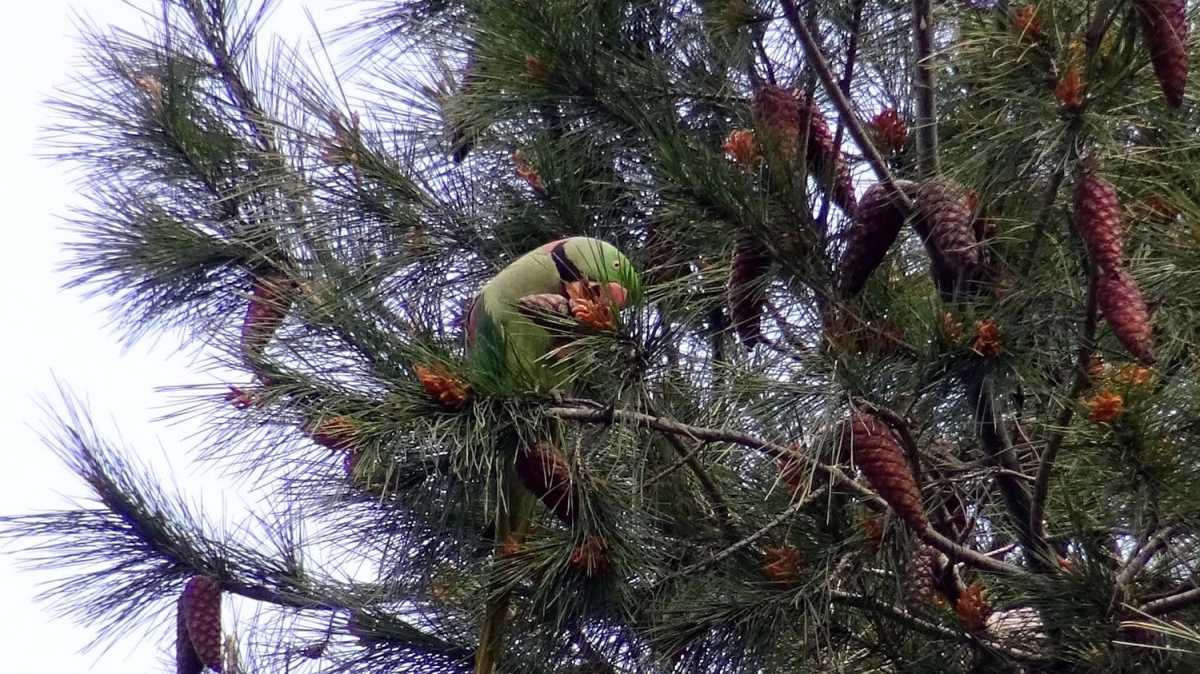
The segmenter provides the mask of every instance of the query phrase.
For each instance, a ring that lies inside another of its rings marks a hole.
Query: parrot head
[[[615,247],[608,243],[597,239],[582,237],[573,237],[549,244],[551,254],[564,279],[571,280],[571,276],[582,276],[583,280],[598,284],[601,294],[609,299],[616,308],[621,309],[640,302],[642,295],[640,280],[628,258]]]

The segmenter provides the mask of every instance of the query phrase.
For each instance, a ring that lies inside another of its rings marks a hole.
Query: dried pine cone
[[[1186,19],[1186,0],[1135,0],[1134,5],[1144,37],[1149,48],[1153,69],[1168,103],[1177,108],[1182,106],[1188,71],[1188,27]]]
[[[994,611],[986,600],[986,594],[980,581],[975,581],[959,595],[955,603],[955,611],[964,629],[969,632],[981,632],[986,628],[988,619]]]
[[[1080,179],[1073,196],[1076,222],[1093,263],[1101,273],[1120,269],[1123,257],[1123,234],[1121,224],[1121,206],[1114,187],[1109,182],[1094,174],[1088,173]]]
[[[196,654],[191,642],[188,632],[186,619],[181,611],[177,611],[176,654],[176,674],[201,674],[205,665]]]
[[[849,296],[857,294],[865,284],[871,274],[882,262],[890,246],[894,243],[905,220],[904,212],[893,200],[883,185],[876,183],[866,191],[846,235],[846,246],[839,264],[839,284],[842,292]]]
[[[952,291],[959,278],[972,279],[979,273],[980,262],[979,253],[973,227],[973,215],[968,191],[957,182],[944,178],[934,178],[918,186],[916,197],[914,227],[930,255],[935,281],[942,292]]]
[[[1125,271],[1119,269],[1111,271],[1102,271],[1097,278],[1096,296],[1100,313],[1109,323],[1118,339],[1133,356],[1146,365],[1151,365],[1155,362],[1153,333],[1149,315],[1143,296],[1134,279]]]
[[[292,293],[296,285],[286,273],[276,270],[256,277],[252,290],[252,296],[242,323],[240,347],[245,364],[252,366],[262,357],[263,352],[284,320],[292,301]]]
[[[579,496],[576,491],[569,467],[565,458],[554,446],[546,442],[534,442],[517,453],[515,469],[524,486],[541,501],[560,521],[569,526],[574,522],[577,511]]]
[[[517,307],[519,312],[530,319],[534,324],[548,328],[561,327],[561,323],[556,323],[554,317],[571,317],[570,299],[562,294],[554,293],[542,293],[523,296],[518,300]]]
[[[606,543],[602,537],[594,535],[587,538],[584,542],[573,549],[570,558],[571,564],[583,571],[588,578],[593,577],[607,571],[610,566],[610,560]]]
[[[763,550],[765,554],[765,561],[762,568],[764,572],[773,582],[785,586],[791,586],[798,582],[803,561],[800,551],[793,545],[786,542],[778,546],[765,546]]]
[[[756,239],[748,235],[743,235],[736,244],[733,256],[731,273],[728,287],[730,314],[733,327],[746,347],[752,348],[764,340],[761,330],[761,317],[766,298],[765,287],[766,281],[765,277],[770,261],[767,252]]]
[[[217,672],[222,672],[221,641],[221,585],[217,579],[206,576],[196,576],[189,580],[179,598],[177,609],[186,625],[186,631],[197,659],[205,665]],[[177,646],[177,661],[179,656]]]
[[[821,113],[814,108],[806,115],[808,122],[806,157],[809,168],[817,179],[817,183],[830,199],[848,215],[853,216],[857,206],[849,167],[838,149],[834,147],[834,137]]]
[[[916,607],[944,602],[944,598],[937,589],[937,577],[940,572],[940,553],[935,549],[927,545],[921,545],[913,554],[909,562],[904,588],[909,604]]]
[[[869,413],[860,412],[853,415],[847,428],[848,436],[846,440],[851,447],[855,464],[863,471],[871,485],[908,525],[917,531],[924,531],[929,525],[916,484],[905,456],[893,437],[891,429],[884,421]]]

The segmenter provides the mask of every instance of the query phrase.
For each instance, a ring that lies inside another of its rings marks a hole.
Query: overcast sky
[[[14,4],[0,26],[0,84],[4,102],[0,112],[0,278],[0,428],[5,432],[0,447],[0,515],[68,507],[67,497],[87,494],[77,479],[64,469],[37,436],[47,416],[40,408],[39,398],[56,399],[56,378],[86,400],[100,425],[160,466],[168,456],[190,487],[207,484],[185,461],[196,442],[188,436],[196,429],[154,421],[172,399],[159,388],[189,383],[211,383],[211,376],[198,374],[168,339],[156,345],[141,343],[124,352],[117,336],[107,325],[103,302],[60,290],[65,277],[53,270],[64,259],[63,244],[70,236],[61,222],[72,204],[82,205],[65,167],[39,157],[48,151],[38,138],[50,112],[43,104],[56,87],[66,86],[79,63],[79,46],[72,8],[84,8],[94,23],[138,27],[137,14],[120,0],[39,0]],[[14,556],[0,553],[0,648],[5,672],[24,672],[125,674],[173,671],[173,632],[134,630],[105,654],[79,652],[96,633],[52,614],[47,606],[32,601],[47,574],[16,570]],[[285,0],[270,26],[294,41],[311,33],[302,10],[309,6],[323,29],[339,23],[327,13],[339,0]],[[156,0],[131,0],[136,5],[153,5]]]

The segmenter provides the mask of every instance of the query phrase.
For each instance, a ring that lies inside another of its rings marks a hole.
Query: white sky
[[[46,418],[38,398],[57,399],[55,377],[87,401],[101,426],[153,460],[169,456],[186,480],[197,474],[184,463],[194,445],[187,428],[152,422],[173,399],[157,388],[213,380],[189,370],[185,356],[173,355],[169,339],[154,348],[145,342],[124,353],[102,310],[103,303],[59,290],[66,277],[53,271],[64,258],[62,220],[71,205],[84,203],[74,192],[65,169],[37,156],[48,151],[38,143],[40,130],[50,112],[42,103],[77,68],[79,49],[71,8],[84,8],[94,23],[138,27],[135,11],[119,0],[38,0],[13,4],[0,27],[0,159],[0,371],[0,458],[0,515],[68,507],[65,495],[84,495],[86,491],[41,442],[36,432]],[[79,653],[95,633],[64,618],[52,616],[47,606],[32,602],[39,582],[51,576],[15,569],[15,557],[0,550],[0,647],[6,672],[26,672],[122,674],[173,670],[173,632],[134,630],[104,655]],[[302,9],[309,6],[323,30],[338,24],[345,12],[330,20],[329,8],[347,4],[340,0],[285,0],[269,25],[292,42],[311,33]],[[157,0],[133,0],[137,6],[156,5]]]

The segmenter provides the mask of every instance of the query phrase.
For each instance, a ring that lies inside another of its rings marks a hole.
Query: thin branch
[[[1094,270],[1088,285],[1084,322],[1081,328],[1079,346],[1074,371],[1074,377],[1066,399],[1047,438],[1045,448],[1041,455],[1035,481],[1030,511],[1030,526],[1039,538],[1045,539],[1043,519],[1052,474],[1057,454],[1065,437],[1066,430],[1074,414],[1074,401],[1082,392],[1089,381],[1088,368],[1095,347],[1094,340],[1097,323],[1097,300],[1095,290]]]
[[[696,478],[708,498],[722,528],[731,540],[737,540],[740,534],[733,522],[729,504],[712,478],[696,458],[696,453],[685,446],[678,436],[664,432],[662,435],[680,457],[680,461],[684,463]]]
[[[804,49],[805,55],[838,113],[840,122],[844,125],[863,154],[864,158],[872,168],[878,179],[888,191],[890,196],[907,212],[912,210],[912,201],[898,186],[895,178],[855,115],[852,105],[849,100],[838,87],[838,83],[814,36],[805,25],[799,14],[795,0],[781,0],[784,14]]]
[[[834,590],[829,593],[830,602],[874,612],[912,629],[936,638],[943,638],[955,641],[982,645],[1016,659],[1028,661],[1042,661],[1044,657],[1029,651],[1001,645],[997,642],[987,641],[921,619],[896,606],[870,597]]]
[[[1175,525],[1165,527],[1154,535],[1134,552],[1117,573],[1114,582],[1118,588],[1126,587],[1149,562],[1153,556],[1168,544],[1171,537],[1180,532],[1180,527]]]
[[[939,170],[937,139],[937,125],[932,67],[934,31],[932,20],[931,0],[913,0],[912,6],[914,59],[913,64],[913,85],[916,96],[916,128],[918,163],[920,173],[925,177],[936,175]]]
[[[1176,611],[1200,604],[1200,588],[1194,587],[1154,601],[1149,602],[1138,609],[1142,613],[1154,616],[1164,615]]]
[[[694,426],[637,412],[602,407],[590,401],[569,400],[563,405],[545,407],[543,411],[549,416],[564,420],[603,424],[623,423],[705,441],[731,443],[764,453],[774,458],[788,459],[802,463],[826,477],[839,487],[851,492],[863,500],[866,506],[884,512],[890,508],[883,498],[849,476],[838,467],[820,463],[812,457],[779,444],[763,440],[741,431]],[[916,532],[928,544],[951,557],[979,569],[1002,575],[1022,575],[1026,572],[1018,567],[994,559],[956,543],[932,529]]]
[[[710,557],[688,566],[673,574],[665,580],[686,576],[713,565],[743,549],[760,539],[772,530],[790,519],[803,508],[813,503],[824,494],[825,488],[821,487],[812,491],[804,497],[793,503],[760,529],[716,553]]]
[[[1021,474],[1020,465],[1014,451],[1005,423],[996,407],[991,383],[980,374],[981,381],[972,384],[970,396],[974,404],[976,421],[979,427],[980,440],[987,458],[1004,471],[997,473],[995,480],[1022,545],[1033,567],[1042,571],[1052,568],[1050,551],[1043,537],[1035,535],[1030,523],[1032,500],[1023,480],[1014,479],[1011,474]]]

